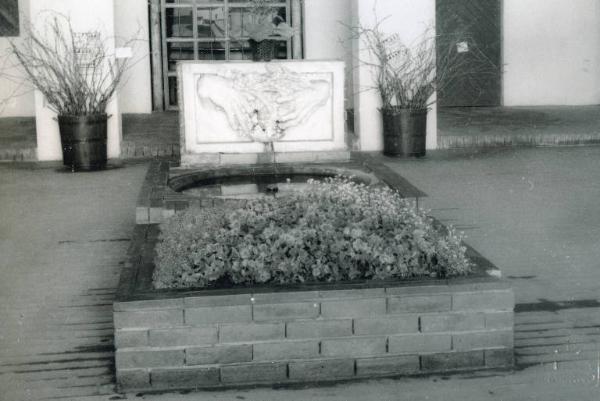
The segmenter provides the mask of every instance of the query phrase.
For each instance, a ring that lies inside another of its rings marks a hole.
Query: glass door
[[[178,108],[176,65],[178,61],[187,60],[248,60],[252,57],[245,27],[250,21],[249,2],[228,0],[161,0],[161,13],[162,45],[164,92],[166,108],[171,109]],[[277,15],[287,22],[291,23],[290,0],[273,0],[270,4],[273,9],[273,16]],[[284,59],[292,57],[291,45],[292,41],[288,40],[278,40],[277,58]]]

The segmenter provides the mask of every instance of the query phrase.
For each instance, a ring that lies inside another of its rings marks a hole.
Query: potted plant
[[[293,30],[285,21],[282,16],[276,13],[276,9],[272,6],[270,1],[266,0],[251,0],[249,8],[251,18],[251,22],[245,27],[249,37],[249,41],[252,51],[254,61],[271,61],[275,56],[276,44],[277,40],[273,39],[273,36],[287,40],[293,36]]]
[[[435,28],[429,27],[413,42],[407,45],[397,33],[387,34],[380,28],[384,20],[376,20],[374,27],[350,27],[354,38],[360,39],[371,58],[359,61],[373,68],[375,88],[380,93],[382,104],[380,110],[383,120],[384,154],[392,156],[424,156],[426,152],[427,113],[435,99],[432,95],[460,77],[475,75],[475,71],[490,71],[493,67],[490,62],[477,48],[474,41],[469,39],[471,45],[469,58],[462,57],[457,46],[468,37],[467,32],[461,32],[445,37],[435,34]],[[436,42],[444,41],[443,49],[450,49],[445,52],[436,52]]]
[[[123,77],[126,67],[126,62],[115,58],[99,32],[75,32],[69,18],[52,12],[40,31],[28,24],[23,40],[10,42],[12,53],[21,65],[34,88],[43,94],[49,108],[57,113],[63,156],[63,164],[74,171],[104,169],[107,162],[107,119],[106,108]]]

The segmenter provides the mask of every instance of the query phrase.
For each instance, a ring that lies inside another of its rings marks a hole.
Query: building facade
[[[388,32],[396,32],[408,42],[415,37],[429,24],[436,26],[438,32],[466,29],[477,45],[498,68],[496,74],[482,76],[480,86],[459,85],[440,95],[439,106],[511,106],[600,104],[600,1],[590,0],[272,0],[280,16],[291,24],[295,31],[294,37],[279,43],[276,57],[291,59],[338,59],[346,62],[346,109],[354,109],[354,127],[360,138],[357,147],[363,150],[380,150],[382,145],[378,94],[366,89],[372,86],[372,73],[359,62],[363,53],[359,42],[350,40],[348,26],[374,24],[375,15],[384,20],[382,27]],[[101,25],[114,33],[116,48],[125,39],[137,38],[131,47],[133,63],[125,83],[118,94],[118,113],[151,113],[155,110],[177,109],[177,85],[174,66],[178,60],[237,60],[250,58],[248,41],[244,34],[248,2],[233,0],[4,0],[0,6],[0,54],[7,54],[9,37],[18,41],[23,32],[23,24],[35,23],[38,13],[48,9],[68,14],[81,30],[92,30]],[[36,99],[33,93],[20,85],[18,77],[24,75],[19,68],[11,70],[11,79],[0,79],[0,99],[9,99],[0,110],[0,117],[37,115]],[[428,148],[436,148],[435,107],[429,121]],[[470,43],[461,43],[468,53]]]

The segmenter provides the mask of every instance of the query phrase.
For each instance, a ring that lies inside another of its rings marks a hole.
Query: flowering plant
[[[284,20],[281,16],[277,15],[274,16],[274,9],[268,0],[251,0],[249,9],[252,16],[252,22],[246,26],[246,30],[250,38],[258,43],[273,36],[278,36],[287,39],[291,38],[293,35],[293,30]]]
[[[308,189],[278,198],[272,197],[250,200],[244,207],[231,211],[219,209],[190,209],[173,217],[162,226],[157,251],[154,284],[156,288],[180,288],[238,284],[275,283],[330,282],[353,280],[423,277],[446,277],[466,274],[472,269],[459,235],[451,229],[444,233],[433,226],[432,219],[389,188],[372,188],[341,177],[324,181],[309,181]]]

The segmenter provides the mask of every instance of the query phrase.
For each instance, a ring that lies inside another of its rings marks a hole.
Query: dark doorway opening
[[[445,82],[441,82],[438,92],[438,106],[446,107],[501,106],[502,99],[502,0],[436,0],[437,53],[439,61],[442,55],[450,51],[458,53],[455,63],[460,63],[459,74],[452,74]]]

